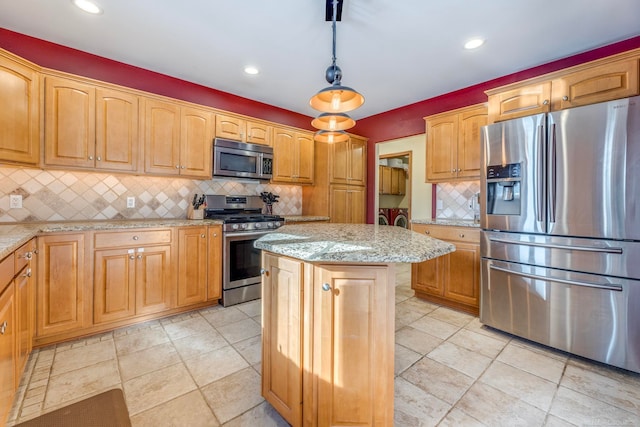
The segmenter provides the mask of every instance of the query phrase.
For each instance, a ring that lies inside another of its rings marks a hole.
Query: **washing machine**
[[[409,228],[408,209],[404,208],[391,208],[390,211],[389,224],[390,224],[404,228]]]
[[[390,209],[386,208],[379,208],[379,212],[378,223],[380,225],[388,225],[392,224],[390,220]]]

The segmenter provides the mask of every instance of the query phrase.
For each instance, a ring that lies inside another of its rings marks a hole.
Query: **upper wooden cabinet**
[[[0,162],[36,165],[40,162],[39,107],[39,77],[36,69],[25,61],[0,50]]]
[[[210,178],[212,174],[212,140],[214,119],[213,113],[207,110],[187,107],[175,103],[146,98],[144,107],[145,133],[145,172],[156,174]]]
[[[277,182],[305,184],[309,184],[313,183],[314,173],[314,142],[312,133],[300,132],[285,128],[273,127],[273,147],[274,151],[273,174],[272,181]]]
[[[351,136],[349,140],[345,142],[329,144],[330,183],[335,184],[344,184],[365,186],[366,184],[367,139]]]
[[[569,108],[633,96],[639,94],[639,62],[637,54],[621,54],[618,59],[607,58],[549,74],[525,81],[487,91],[489,102],[489,123]]]
[[[379,194],[384,195],[406,195],[406,173],[405,169],[379,165]]]
[[[484,103],[431,116],[425,117],[427,138],[426,163],[426,182],[478,179],[480,174],[480,128],[487,124],[487,109]]]
[[[136,172],[139,168],[139,96],[130,93],[101,87],[67,78],[46,75],[44,79],[45,95],[45,165],[62,166]]]
[[[366,192],[364,187],[339,185],[329,185],[329,212],[330,222],[335,223],[366,223]],[[328,203],[325,198],[322,203]]]
[[[267,145],[271,145],[271,127],[263,123],[248,120],[240,116],[225,115],[221,114],[216,114],[215,133],[215,137],[226,138],[251,143]]]

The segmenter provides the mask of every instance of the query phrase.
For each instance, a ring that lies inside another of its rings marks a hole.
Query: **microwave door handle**
[[[549,223],[556,223],[556,186],[557,168],[556,139],[556,126],[554,122],[552,125],[550,134],[551,138],[550,154],[549,177],[548,194],[549,216]]]
[[[537,164],[536,193],[535,197],[536,201],[536,219],[539,223],[543,221],[544,209],[544,135],[544,127],[540,125],[538,131]]]

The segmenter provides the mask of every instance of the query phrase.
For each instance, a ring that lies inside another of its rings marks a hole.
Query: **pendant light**
[[[336,23],[338,0],[333,0],[332,29],[333,34],[332,55],[332,64],[327,68],[325,76],[331,86],[324,88],[311,98],[310,103],[311,107],[323,113],[312,121],[312,126],[320,130],[314,137],[315,141],[328,142],[336,142],[343,141],[350,137],[343,131],[355,126],[355,121],[344,113],[360,107],[364,102],[364,97],[354,89],[341,85],[342,71],[336,64]]]

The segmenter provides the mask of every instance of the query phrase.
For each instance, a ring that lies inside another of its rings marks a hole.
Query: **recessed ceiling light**
[[[469,50],[478,48],[484,44],[485,40],[480,38],[476,38],[468,41],[464,44],[464,48]]]
[[[252,66],[248,66],[244,68],[244,72],[251,75],[255,75],[259,73],[259,72],[258,68]]]
[[[91,1],[87,0],[72,0],[73,4],[77,7],[86,12],[92,14],[101,14],[102,10],[98,5]]]

